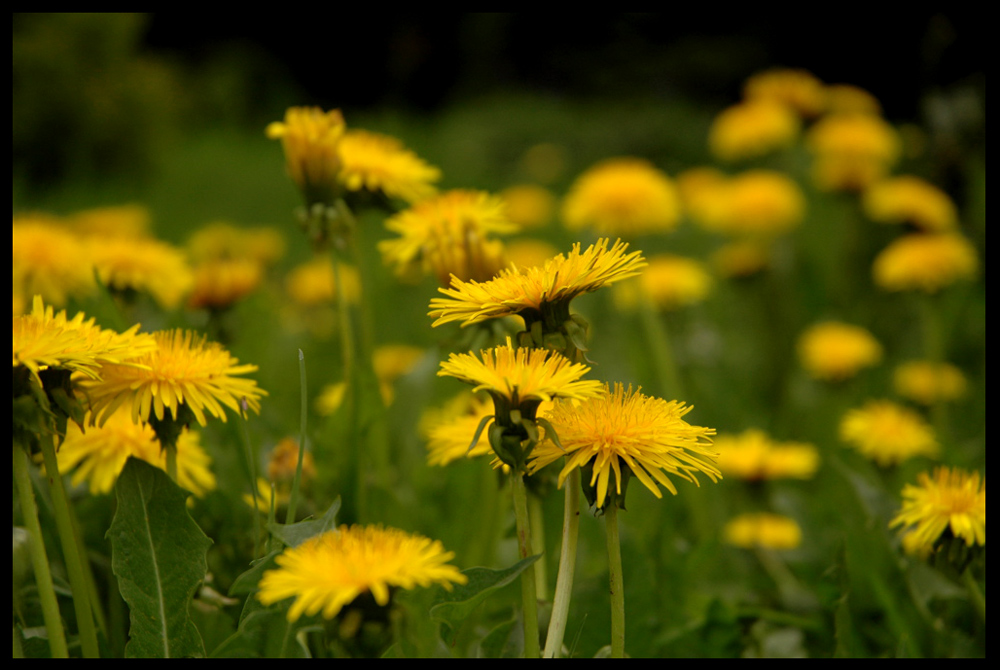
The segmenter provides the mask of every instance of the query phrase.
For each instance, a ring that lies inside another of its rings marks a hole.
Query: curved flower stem
[[[525,569],[521,575],[524,628],[524,648],[525,658],[538,658],[540,654],[539,633],[537,609],[537,595],[534,569]],[[532,547],[526,490],[522,474],[512,471],[511,477],[512,495],[515,514],[518,540],[519,558],[522,560],[531,556]]]
[[[22,512],[23,519],[30,537],[29,548],[52,658],[68,658],[68,650],[63,626],[53,584],[47,556],[43,541],[29,470],[28,457],[24,449],[16,443],[13,447],[13,472]]]
[[[625,658],[625,624],[624,593],[617,507],[612,501],[604,510],[606,523],[610,584],[611,608],[611,658]]]
[[[560,655],[566,627],[574,577],[579,527],[580,469],[575,467],[570,473],[565,484],[565,501],[563,531],[559,567],[552,611],[543,656],[545,658],[556,658]]]

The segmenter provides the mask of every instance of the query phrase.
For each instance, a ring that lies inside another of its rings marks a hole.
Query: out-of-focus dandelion
[[[840,438],[883,468],[896,465],[908,459],[921,456],[933,458],[939,454],[939,445],[933,430],[918,413],[888,400],[870,400],[861,407],[849,410],[840,421]]]
[[[891,527],[901,526],[913,535],[912,543],[917,546],[932,547],[947,533],[970,546],[976,545],[985,546],[985,479],[981,481],[979,472],[968,472],[961,469],[941,466],[935,468],[932,475],[926,472],[918,474],[918,485],[907,484],[902,491],[903,505],[890,524]]]
[[[214,260],[201,263],[194,270],[194,286],[188,298],[188,306],[195,309],[223,310],[231,306],[256,290],[262,281],[262,269],[258,263],[249,259],[239,259],[237,260]]]
[[[55,217],[42,214],[22,214],[14,216],[12,233],[13,255],[13,285],[22,300],[26,302],[34,295],[39,295],[49,304],[61,307],[65,305],[69,297],[87,295],[96,288],[88,249],[81,237],[59,223]]]
[[[295,267],[285,277],[285,288],[288,295],[297,306],[305,308],[331,304],[336,301],[338,294],[333,263],[327,255],[320,255]],[[348,303],[352,304],[357,301],[360,294],[360,280],[357,268],[349,266],[341,266],[340,273],[343,283],[342,289]]]
[[[954,230],[958,224],[958,214],[955,204],[945,192],[921,178],[909,175],[903,175],[882,181],[873,185],[863,193],[862,206],[866,215],[875,222],[894,224],[907,223],[927,232],[944,232]]]
[[[505,201],[507,217],[516,225],[524,229],[545,227],[552,221],[556,206],[556,199],[553,193],[544,187],[532,184],[521,184],[506,188],[500,192],[500,196]]]
[[[288,172],[303,193],[307,206],[318,204],[330,205],[339,191],[338,177],[341,167],[339,145],[345,131],[345,122],[339,109],[325,112],[316,107],[292,107],[287,110],[283,122],[271,122],[264,131],[270,139],[280,139],[283,147]]]
[[[411,204],[433,196],[438,192],[434,184],[441,179],[441,170],[428,164],[396,138],[360,129],[348,129],[340,139],[338,149],[340,161],[339,179],[349,191],[366,191],[374,193],[381,193],[390,198],[398,198]]]
[[[786,105],[772,100],[762,99],[747,101],[728,107],[716,116],[709,131],[708,143],[712,154],[721,160],[731,162],[755,158],[792,146],[799,135],[801,122],[796,112]]]
[[[806,138],[806,145],[814,153],[813,178],[818,187],[825,190],[861,191],[884,178],[899,159],[901,145],[898,133],[882,118],[865,114],[837,114],[821,118],[810,129]]]
[[[373,353],[373,368],[378,381],[383,401],[386,406],[391,405],[395,396],[394,384],[397,379],[409,373],[424,354],[424,349],[410,345],[394,344],[378,346]]]
[[[284,255],[286,248],[285,237],[277,230],[270,227],[259,227],[243,228],[220,220],[201,227],[189,237],[186,246],[189,255],[196,264],[206,261],[227,259],[234,260],[252,260],[264,268],[271,266]]]
[[[701,302],[710,292],[713,281],[711,276],[703,264],[696,260],[679,256],[663,254],[649,258],[647,266],[639,276],[614,286],[616,306],[626,309],[635,309],[640,299],[648,299],[654,305],[663,310],[674,310]]]
[[[96,269],[101,282],[116,292],[127,297],[133,292],[150,295],[164,309],[176,308],[194,285],[194,276],[183,252],[170,244],[149,238],[138,239],[118,238],[92,239],[88,243],[88,253]]]
[[[885,290],[892,291],[908,290],[935,293],[958,281],[974,279],[978,272],[978,258],[976,249],[967,239],[957,233],[922,233],[907,235],[897,239],[879,253],[873,264],[873,277],[876,284]]]
[[[768,237],[786,233],[800,224],[805,214],[806,200],[801,190],[794,180],[782,173],[769,170],[751,170],[725,180],[717,181],[706,197],[707,201],[700,206],[698,220],[706,229],[733,236],[747,236]]]
[[[777,514],[762,512],[740,514],[726,523],[722,532],[724,540],[729,544],[746,549],[760,548],[774,550],[793,550],[801,544],[802,534],[800,526],[794,519]]]
[[[958,367],[947,363],[936,363],[929,361],[913,360],[899,365],[894,372],[893,379],[895,392],[905,398],[927,406],[955,400],[965,395],[967,387],[966,378]]]
[[[743,92],[745,100],[768,100],[785,105],[794,110],[803,117],[810,118],[817,116],[827,108],[827,92],[822,82],[810,72],[800,69],[775,68],[752,75],[744,84]]]
[[[711,256],[711,263],[717,274],[725,278],[739,278],[748,277],[758,273],[768,267],[770,260],[769,250],[767,244],[758,240],[738,240],[723,245],[713,252]]]
[[[814,324],[803,333],[798,340],[798,350],[800,361],[808,373],[815,378],[826,381],[841,381],[854,376],[863,368],[874,366],[882,360],[882,347],[870,332],[859,326],[833,321]]]
[[[827,104],[826,113],[832,115],[865,114],[879,117],[882,113],[882,108],[877,98],[866,90],[850,84],[833,84],[826,87],[826,98]]]
[[[749,429],[737,435],[720,435],[714,439],[714,447],[718,454],[718,466],[724,476],[754,481],[784,478],[809,479],[815,474],[819,464],[819,454],[814,445],[794,442],[784,443],[775,441],[760,429]]]
[[[76,212],[67,218],[66,224],[83,237],[139,239],[148,237],[151,231],[152,216],[148,208],[139,204],[126,204],[122,205],[92,208]]]

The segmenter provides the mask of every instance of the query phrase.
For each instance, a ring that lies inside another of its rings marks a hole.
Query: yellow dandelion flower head
[[[731,162],[758,157],[791,146],[799,136],[801,122],[796,112],[786,105],[769,99],[750,100],[728,107],[716,116],[709,130],[708,144],[712,154],[721,160]]]
[[[267,471],[269,480],[277,482],[289,482],[294,478],[298,465],[300,446],[298,440],[287,437],[280,440],[271,451],[268,462]],[[315,478],[316,472],[314,459],[310,451],[305,451],[303,455],[301,475],[303,484]]]
[[[921,416],[912,410],[888,400],[870,400],[861,407],[849,410],[840,421],[840,438],[882,467],[896,465],[908,459],[920,456],[935,458],[939,452],[939,445],[933,430]]]
[[[266,571],[259,583],[258,599],[266,606],[291,597],[295,599],[288,612],[288,621],[295,621],[304,614],[311,616],[320,613],[329,620],[359,596],[369,591],[379,605],[388,605],[392,588],[411,589],[439,584],[449,591],[453,584],[466,584],[468,578],[448,563],[455,553],[446,551],[441,543],[419,535],[380,526],[345,526],[335,531],[328,531],[286,551],[275,559],[279,569]]]
[[[834,84],[826,87],[827,113],[831,115],[865,114],[879,117],[882,113],[882,108],[877,98],[869,92],[855,85],[843,84]]]
[[[717,168],[701,166],[689,169],[677,175],[677,184],[684,211],[695,221],[701,223],[709,221],[713,218],[718,198],[719,189],[727,184],[729,177]]]
[[[504,198],[508,218],[515,224],[523,228],[538,228],[546,226],[551,222],[556,208],[556,197],[551,191],[541,186],[533,184],[521,184],[509,187],[500,192],[500,197]]]
[[[977,545],[985,546],[985,477],[980,482],[980,474],[942,466],[935,468],[932,476],[925,472],[918,475],[918,485],[907,484],[902,491],[903,506],[889,525],[909,527],[913,546],[930,548],[947,529],[952,535],[963,539],[968,546]]]
[[[629,236],[674,230],[680,220],[680,201],[676,186],[669,177],[646,160],[628,157],[607,159],[593,166],[576,179],[564,201],[562,208],[562,219],[571,231],[589,227],[600,234]]]
[[[704,300],[710,292],[712,285],[712,278],[704,264],[696,260],[679,256],[664,254],[649,258],[647,266],[641,275],[627,282],[622,282],[614,287],[616,295],[615,304],[624,309],[633,308],[638,299],[648,299],[659,308],[665,310],[672,310],[698,303]]]
[[[102,283],[117,291],[132,290],[150,295],[165,309],[176,308],[194,284],[194,275],[183,252],[172,245],[153,239],[108,238],[99,240],[91,239],[88,245],[90,255]]]
[[[23,299],[39,294],[46,302],[59,306],[64,306],[70,296],[81,296],[92,292],[95,287],[92,266],[87,247],[81,238],[63,225],[54,217],[42,214],[23,214],[13,216],[12,242],[13,246],[13,285],[20,288]]]
[[[719,435],[713,443],[718,454],[718,466],[724,475],[752,481],[785,478],[810,479],[815,473],[819,464],[819,454],[814,445],[794,442],[781,443],[774,440],[763,431],[758,429],[749,429],[738,435]]]
[[[331,259],[326,256],[319,256],[292,269],[285,278],[286,291],[294,303],[302,307],[310,307],[335,303],[338,295],[335,270]],[[340,275],[343,285],[342,289],[348,304],[355,304],[360,297],[360,276],[356,267],[350,266],[340,266]]]
[[[728,521],[723,529],[723,538],[727,543],[740,548],[751,549],[757,547],[775,550],[789,550],[797,548],[801,543],[802,535],[801,528],[795,520],[787,517],[770,513],[758,512],[742,514]]]
[[[272,122],[265,130],[267,137],[281,140],[288,172],[297,185],[303,190],[309,202],[326,202],[330,192],[336,188],[340,167],[339,144],[345,132],[344,119],[339,109],[323,112],[319,107],[292,107],[286,110],[284,122]]]
[[[430,165],[408,149],[396,138],[358,129],[352,129],[345,132],[339,143],[339,153],[341,164],[339,178],[350,191],[367,190],[373,192],[381,192],[391,198],[397,198],[413,203],[434,196],[438,191],[433,184],[441,179],[441,170]]]
[[[391,405],[394,398],[393,383],[399,378],[411,372],[424,354],[424,349],[410,345],[396,344],[378,346],[373,353],[373,368],[380,385],[380,390],[385,406]]]
[[[527,321],[534,320],[552,310],[568,312],[568,304],[576,296],[636,275],[647,264],[639,251],[627,253],[628,244],[618,240],[608,249],[608,239],[602,239],[582,252],[578,242],[568,255],[561,254],[546,261],[544,265],[524,269],[517,267],[502,270],[494,279],[484,282],[468,281],[452,278],[451,287],[437,289],[447,297],[431,299],[429,316],[437,318],[433,326],[460,320],[464,326],[490,319],[519,314]]]
[[[314,407],[317,413],[322,416],[331,416],[337,411],[343,402],[344,397],[347,387],[346,382],[339,382],[324,386],[314,402]]]
[[[951,233],[923,233],[906,235],[897,239],[879,253],[873,264],[873,277],[876,284],[887,291],[913,290],[934,293],[960,280],[971,281],[977,276],[979,263],[976,249],[964,236]]]
[[[471,458],[493,453],[486,434],[482,432],[470,450],[471,440],[484,418],[494,416],[494,404],[488,396],[466,393],[462,393],[454,398],[443,407],[426,413],[422,418],[418,427],[420,432],[425,437],[429,465],[444,466],[456,460],[466,457]]]
[[[515,266],[525,268],[544,265],[546,261],[557,256],[560,252],[554,245],[543,240],[532,238],[519,238],[505,243],[508,261]]]
[[[967,388],[967,381],[960,369],[948,363],[936,363],[929,361],[914,360],[903,363],[896,368],[893,379],[896,392],[903,397],[928,406],[960,398],[965,395]]]
[[[192,332],[179,330],[154,332],[157,350],[135,359],[136,365],[104,364],[101,369],[101,379],[83,380],[80,385],[88,396],[91,409],[101,424],[120,406],[126,403],[130,406],[132,421],[149,421],[151,410],[158,420],[163,420],[167,409],[176,419],[182,403],[192,412],[201,426],[206,425],[206,412],[225,422],[227,418],[223,406],[241,414],[241,402],[256,413],[260,412],[260,398],[268,393],[257,387],[256,381],[237,376],[256,371],[257,365],[242,365],[222,346]]]
[[[699,220],[705,228],[729,235],[773,236],[785,233],[799,225],[805,216],[805,197],[797,183],[785,174],[769,170],[758,169],[745,172],[717,185],[713,192],[713,203],[702,209]]]
[[[116,237],[134,239],[147,237],[151,231],[152,216],[148,208],[140,204],[133,203],[121,205],[93,208],[76,212],[68,218],[67,223],[70,227],[83,236],[103,238]]]
[[[898,133],[885,121],[879,117],[865,114],[839,114],[823,117],[812,126],[806,139],[808,148],[814,153],[813,178],[818,187],[827,190],[862,190],[883,178],[897,161],[901,151],[901,143]]]
[[[186,247],[190,257],[197,263],[212,260],[253,260],[263,267],[268,267],[284,256],[286,249],[286,242],[282,233],[273,228],[264,226],[244,228],[222,221],[218,221],[207,224],[193,233],[188,239]]]
[[[873,185],[863,193],[862,206],[867,216],[876,222],[893,224],[902,223],[910,223],[927,232],[943,232],[956,229],[958,224],[958,214],[955,204],[945,192],[921,178],[909,175],[904,175],[885,180]]]
[[[826,381],[841,381],[854,376],[863,368],[875,366],[882,360],[883,348],[870,332],[861,327],[834,321],[830,321],[812,325],[798,339],[798,352],[801,363],[808,373],[815,378]]]
[[[255,291],[262,281],[262,268],[256,261],[248,259],[229,260],[221,259],[201,263],[194,269],[194,285],[188,300],[188,306],[192,308],[223,309],[232,305]]]
[[[716,250],[711,256],[711,264],[719,275],[726,278],[733,278],[748,277],[764,270],[769,264],[770,255],[768,245],[758,240],[751,239],[749,240],[739,240],[725,244]]]
[[[775,68],[755,74],[745,82],[743,94],[746,100],[771,100],[788,106],[804,117],[814,117],[823,112],[827,104],[826,90],[822,82],[810,72],[800,69]]]
[[[138,333],[138,324],[121,334],[95,325],[95,318],[85,320],[85,314],[80,312],[72,319],[68,319],[65,311],[55,312],[51,305],[45,306],[40,296],[35,296],[31,314],[13,317],[13,367],[24,366],[40,384],[39,371],[52,367],[67,369],[93,379],[98,379],[103,364],[124,364],[133,362],[155,350],[157,346],[153,336]]]
[[[699,485],[696,473],[704,473],[714,482],[722,477],[716,463],[717,454],[712,448],[711,436],[715,434],[715,429],[691,425],[683,419],[693,408],[677,401],[667,401],[645,395],[629,386],[627,392],[619,382],[611,391],[606,383],[602,394],[577,402],[557,401],[547,417],[563,448],[546,439],[532,451],[529,472],[533,473],[563,456],[568,458],[559,476],[560,487],[574,468],[591,465],[593,474],[589,485],[596,486],[596,506],[602,509],[607,496],[611,473],[615,474],[616,492],[622,494],[622,470],[625,465],[658,498],[662,497],[657,482],[676,495],[677,491],[667,472]]]

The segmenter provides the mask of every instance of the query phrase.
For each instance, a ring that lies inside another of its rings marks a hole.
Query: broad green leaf
[[[341,506],[341,500],[339,496],[320,519],[309,519],[296,523],[287,525],[274,523],[268,525],[269,531],[288,546],[294,547],[309,539],[329,530],[336,529],[337,525],[336,518]]]
[[[126,657],[159,658],[204,656],[203,640],[188,613],[192,597],[207,571],[206,551],[212,543],[188,514],[185,501],[190,494],[179,487],[161,470],[139,459],[130,458],[118,479],[116,487],[117,511],[107,534],[112,546],[112,570],[118,579],[119,589],[130,610],[130,638],[125,648]]]
[[[462,571],[468,578],[468,584],[453,587],[452,592],[444,592],[430,609],[430,616],[432,620],[448,625],[453,630],[458,630],[459,627],[477,606],[495,591],[512,582],[528,567],[540,558],[541,553],[524,559],[510,567],[502,570],[495,570],[478,567]]]
[[[524,646],[523,626],[517,617],[499,624],[484,637],[480,643],[480,656],[484,658],[519,658],[523,656]]]
[[[282,550],[276,550],[269,553],[265,556],[253,562],[252,566],[247,570],[239,575],[234,581],[229,590],[230,596],[252,593],[256,591],[259,580],[265,571],[276,568],[275,557],[281,554]]]
[[[296,631],[288,631],[289,622],[286,620],[286,609],[257,609],[243,618],[237,631],[210,653],[213,658],[279,658],[283,653],[291,657],[308,657],[307,651],[295,637]],[[286,635],[292,636],[286,641]]]

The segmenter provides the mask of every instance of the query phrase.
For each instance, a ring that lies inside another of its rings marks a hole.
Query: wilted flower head
[[[883,467],[896,465],[910,458],[919,456],[936,457],[939,451],[939,445],[932,429],[919,414],[907,408],[887,400],[870,400],[862,407],[849,410],[842,419],[840,425],[840,438]]]
[[[934,293],[958,281],[975,279],[978,271],[978,260],[976,248],[964,237],[956,233],[922,233],[907,235],[897,239],[879,253],[873,264],[873,275],[875,284],[888,291],[913,290]]]
[[[815,378],[828,381],[839,381],[855,376],[860,369],[873,366],[880,362],[882,357],[882,347],[870,332],[863,328],[849,324],[831,321],[813,325],[800,336],[798,343],[798,353],[803,367]]]

